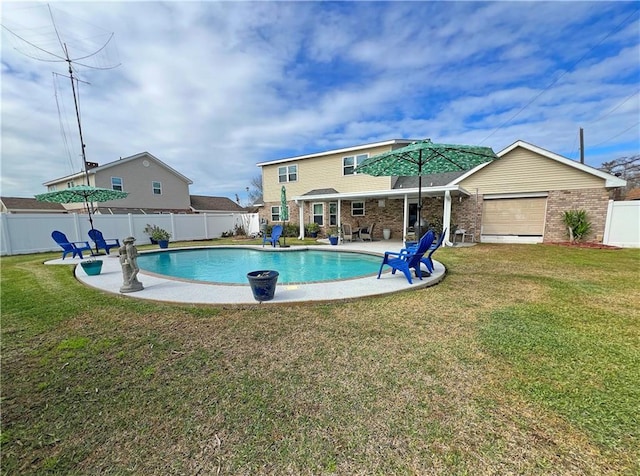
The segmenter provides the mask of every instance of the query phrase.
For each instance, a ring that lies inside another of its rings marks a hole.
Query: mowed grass
[[[2,474],[365,474],[501,474],[638,474],[640,470],[640,286],[640,253],[636,250],[593,250],[541,245],[479,245],[474,247],[439,250],[435,256],[449,268],[445,281],[431,288],[345,303],[292,305],[254,305],[234,307],[172,305],[101,293],[76,282],[69,267],[41,264],[59,254],[2,257]]]

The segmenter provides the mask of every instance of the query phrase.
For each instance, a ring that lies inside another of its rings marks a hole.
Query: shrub
[[[586,210],[568,210],[563,213],[563,219],[564,223],[567,227],[567,231],[571,242],[580,241],[588,235],[591,229],[591,222],[588,221]]]

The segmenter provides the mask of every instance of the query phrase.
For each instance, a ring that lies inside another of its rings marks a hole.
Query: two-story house
[[[487,242],[514,242],[529,243],[566,240],[566,230],[562,222],[562,212],[571,209],[586,209],[592,224],[593,240],[602,241],[611,188],[625,186],[625,181],[601,171],[522,141],[518,141],[496,154],[499,158],[468,171],[449,174],[424,175],[422,179],[422,220],[431,223],[441,223],[443,229],[463,228],[476,240]],[[373,238],[382,239],[384,229],[390,230],[392,237],[407,239],[407,231],[417,222],[418,177],[376,177],[356,173],[356,166],[368,157],[408,145],[412,140],[395,139],[380,142],[258,163],[262,169],[263,205],[259,211],[261,218],[269,222],[279,222],[281,210],[280,196],[282,185],[286,187],[290,222],[301,224],[300,239],[304,233],[304,224],[316,222],[325,230],[347,223],[356,228],[374,225]]]
[[[189,185],[194,182],[146,151],[129,157],[123,158],[100,166],[94,163],[88,164],[88,170],[49,181],[44,184],[50,192],[77,185],[88,185],[116,190],[126,191],[130,194],[124,199],[94,204],[97,210],[108,213],[112,210],[124,212],[140,213],[141,209],[148,213],[189,213],[191,205],[189,191]],[[64,204],[69,210],[82,209],[86,205],[82,203]]]

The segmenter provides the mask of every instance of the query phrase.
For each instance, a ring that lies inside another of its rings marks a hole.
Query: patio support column
[[[299,213],[299,239],[302,240],[304,239],[304,233],[305,229],[304,228],[305,223],[304,222],[304,207],[305,203],[306,202],[302,201],[298,203]]]
[[[405,194],[404,197],[404,201],[403,218],[402,227],[403,243],[407,242],[406,241],[407,228],[409,209],[409,198],[407,194]]]
[[[452,203],[450,191],[446,189],[444,196],[443,225],[442,223],[443,231],[447,229],[447,235],[442,243],[446,246],[452,246],[452,244],[449,240],[449,237],[451,229],[451,203]]]

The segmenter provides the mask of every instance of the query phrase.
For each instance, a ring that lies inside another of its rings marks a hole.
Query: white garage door
[[[537,197],[533,198],[516,198],[484,199],[483,204],[482,229],[482,235],[497,235],[536,236],[543,236],[545,219],[546,203],[546,197]]]

